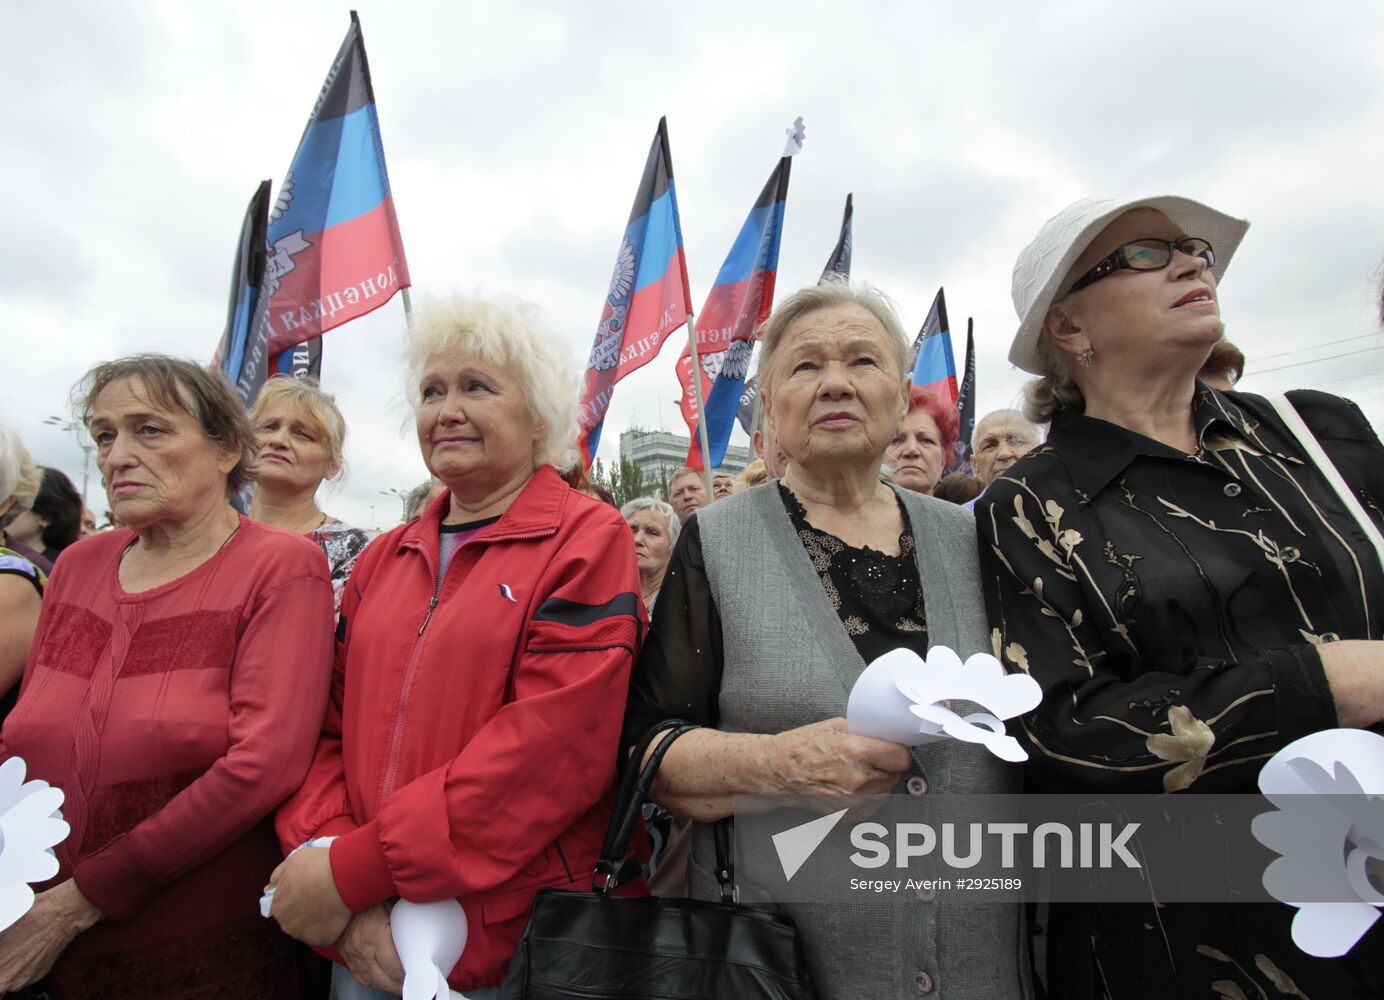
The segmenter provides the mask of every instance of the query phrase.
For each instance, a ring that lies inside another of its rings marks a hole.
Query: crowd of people
[[[636,871],[617,891],[722,899],[716,840],[739,796],[979,793],[1252,792],[1261,763],[1294,738],[1331,727],[1377,727],[1384,718],[1384,565],[1316,458],[1263,397],[1233,390],[1245,360],[1225,339],[1216,290],[1248,224],[1185,198],[1076,202],[1048,221],[1015,263],[1013,364],[1032,375],[1022,409],[984,414],[971,435],[971,471],[946,473],[961,433],[952,403],[909,384],[909,343],[888,297],[869,286],[831,280],[787,296],[760,330],[758,460],[737,477],[679,468],[663,496],[615,503],[585,476],[577,451],[579,376],[532,306],[506,298],[457,297],[431,307],[407,334],[405,364],[419,450],[432,478],[408,495],[403,523],[373,539],[320,507],[321,485],[343,474],[346,423],[331,397],[311,381],[270,380],[248,413],[220,374],[164,355],[139,355],[97,364],[74,391],[118,529],[99,531],[62,473],[36,467],[13,432],[0,426],[0,752],[66,793],[58,874],[0,939],[0,992],[45,997],[399,997],[404,979],[390,920],[396,901],[458,900],[469,928],[450,986],[480,1000],[497,996],[539,889],[588,889],[613,808],[615,776],[649,733],[689,723],[654,777]],[[1384,997],[1379,928],[1342,959],[1311,958],[1293,946],[1284,905],[1053,903],[1044,916],[1042,977],[1035,976],[1033,914],[1018,903],[955,901],[923,889],[856,905],[771,903],[746,879],[742,900],[777,907],[795,921],[819,997],[1146,998],[1177,996]],[[895,648],[991,653],[1041,684],[1042,704],[1009,727],[1029,753],[1021,766],[957,740],[911,748],[850,733],[844,718],[848,693],[868,662]],[[1353,403],[1307,390],[1289,398],[1376,526],[1384,526],[1384,447]]]

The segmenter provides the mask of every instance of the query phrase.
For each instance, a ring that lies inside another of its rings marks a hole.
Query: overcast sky
[[[1250,357],[1245,388],[1265,392],[1312,385],[1355,398],[1378,427],[1384,416],[1384,349],[1376,310],[1384,231],[1384,5],[1361,3],[822,3],[366,3],[359,4],[397,213],[418,299],[459,289],[512,293],[542,305],[579,366],[589,352],[624,225],[658,117],[667,114],[694,302],[698,308],[798,114],[806,119],[806,149],[794,162],[778,281],[779,297],[816,279],[835,241],[846,192],[855,192],[854,273],[896,299],[906,328],[917,330],[938,287],[945,285],[959,367],[967,315],[976,318],[979,413],[1013,403],[1023,377],[1004,361],[1016,321],[1009,294],[1012,262],[1045,219],[1083,195],[1186,194],[1253,222],[1221,288],[1228,333]],[[82,456],[73,439],[41,422],[52,413],[69,417],[68,390],[92,362],[148,349],[208,360],[223,329],[233,254],[246,204],[262,178],[282,179],[348,21],[348,6],[274,3],[28,3],[0,2],[0,84],[6,94],[0,162],[0,319],[4,331],[1,418],[17,428],[37,461],[65,469],[80,486]],[[349,478],[323,499],[329,511],[364,527],[388,526],[399,506],[379,490],[406,489],[426,476],[400,390],[402,311],[399,300],[326,336],[323,375],[350,423]],[[620,431],[633,424],[686,432],[677,410],[676,340],[652,363],[618,386],[602,437],[601,457],[616,455]],[[92,508],[107,509],[93,471]]]

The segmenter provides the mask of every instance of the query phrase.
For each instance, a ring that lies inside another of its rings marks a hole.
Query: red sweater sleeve
[[[308,767],[327,695],[331,664],[332,591],[323,565],[321,572],[299,576],[260,594],[242,630],[231,666],[228,728],[230,743],[227,753],[159,810],[76,865],[73,875],[82,893],[109,917],[119,919],[135,913],[146,900],[173,879],[212,858],[266,817],[301,781]]]
[[[625,524],[603,518],[572,537],[542,576],[540,609],[530,618],[515,675],[515,694],[451,762],[423,775],[391,794],[373,820],[337,840],[330,849],[333,873],[344,902],[355,912],[396,895],[416,902],[458,897],[491,889],[511,879],[601,799],[612,781],[628,678],[645,627],[632,539]]]
[[[307,775],[297,789],[277,810],[275,821],[276,832],[285,855],[308,840],[318,836],[341,834],[355,828],[356,824],[350,811],[343,759],[343,712],[345,685],[344,665],[348,631],[359,605],[360,593],[353,577],[346,587],[337,621],[337,637],[330,689],[325,714]]]

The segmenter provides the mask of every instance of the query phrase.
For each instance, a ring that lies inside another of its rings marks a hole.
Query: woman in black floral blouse
[[[1366,536],[1265,400],[1245,393],[1213,391],[1195,376],[1223,330],[1216,285],[1248,225],[1180,197],[1127,202],[1084,200],[1049,220],[1015,265],[1014,298],[1021,322],[1009,360],[1040,377],[1027,388],[1029,416],[1052,424],[1049,439],[993,484],[976,506],[982,569],[997,655],[1042,683],[1045,701],[1021,726],[1030,753],[1029,786],[1043,792],[1254,792],[1261,764],[1291,740],[1325,728],[1376,726],[1384,715],[1384,573]],[[1341,960],[1314,959],[1297,950],[1288,935],[1293,909],[1277,905],[1167,905],[1054,906],[1049,924],[1048,989],[1060,997],[1287,996],[1321,998],[1384,996],[1384,969],[1378,929]],[[1289,397],[1375,521],[1384,525],[1384,449],[1355,405],[1320,392],[1297,392]]]

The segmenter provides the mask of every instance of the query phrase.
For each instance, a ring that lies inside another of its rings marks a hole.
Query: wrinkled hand
[[[382,903],[372,906],[352,916],[336,944],[336,949],[357,981],[367,987],[393,994],[402,993],[404,970],[393,941],[388,907]]]
[[[846,719],[838,717],[783,732],[774,737],[777,752],[775,767],[779,782],[786,793],[797,795],[828,796],[877,795],[888,794],[913,764],[909,749],[900,744],[848,733]]]
[[[295,852],[275,869],[269,884],[275,887],[271,915],[288,935],[307,944],[320,947],[330,946],[340,937],[352,915],[337,891],[329,860],[329,848],[305,848]]]
[[[74,881],[70,879],[50,890],[37,894],[33,907],[14,924],[0,934],[0,994],[16,991],[36,982],[44,977],[64,950],[80,933],[100,920],[103,914],[82,895]]]
[[[1347,640],[1320,645],[1317,649],[1335,705],[1339,726],[1345,728],[1370,728],[1384,719],[1384,670],[1384,642],[1376,640]]]

